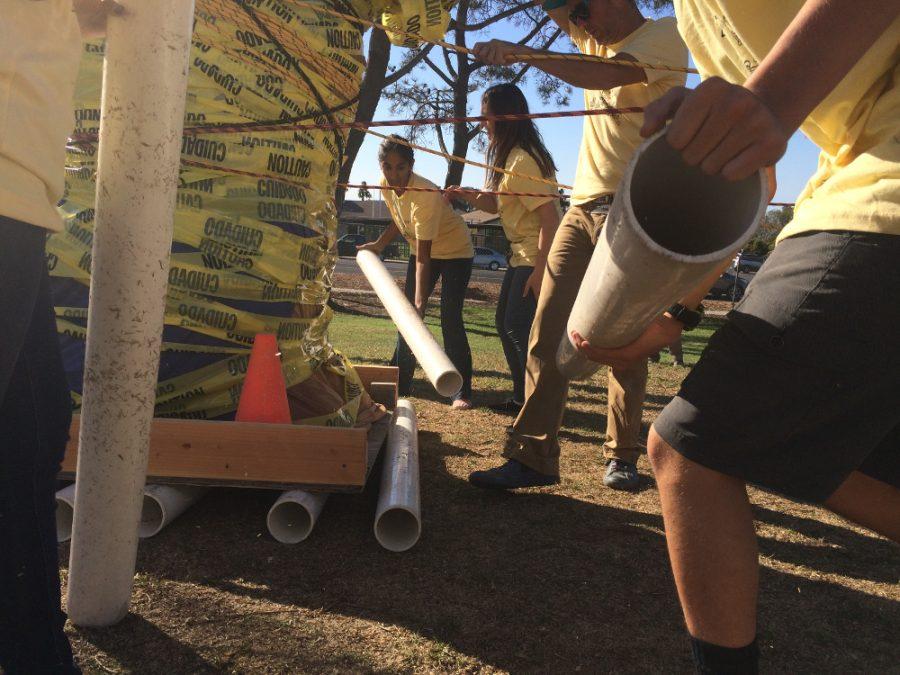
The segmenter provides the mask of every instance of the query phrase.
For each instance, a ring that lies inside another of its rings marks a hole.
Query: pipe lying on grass
[[[270,509],[267,516],[267,526],[270,533],[277,541],[287,544],[294,544],[304,541],[311,533],[328,498],[328,493],[313,493],[298,489],[283,492]]]
[[[201,499],[209,491],[206,487],[183,485],[152,485],[145,485],[139,532],[139,538],[147,538],[155,536],[191,506]]]
[[[435,339],[413,306],[398,287],[394,279],[376,254],[371,251],[359,251],[356,257],[357,263],[426,374],[439,394],[449,397],[455,395],[462,387],[462,377]]]
[[[374,531],[377,541],[389,551],[400,552],[410,549],[419,539],[421,532],[417,422],[415,410],[411,402],[401,398],[397,403],[388,436],[374,526]]]
[[[75,490],[75,484],[73,483],[55,493],[56,510],[55,514],[56,518],[57,542],[61,543],[66,542],[71,538],[74,512]]]
[[[571,380],[587,377],[600,366],[586,359],[572,346],[571,333],[576,331],[595,347],[612,348],[623,346],[635,340],[656,317],[690,291],[723,262],[731,257],[751,238],[765,215],[768,189],[764,171],[736,183],[703,173],[700,168],[688,166],[667,142],[662,131],[644,142],[631,160],[614,199],[571,312],[556,358],[560,372]]]

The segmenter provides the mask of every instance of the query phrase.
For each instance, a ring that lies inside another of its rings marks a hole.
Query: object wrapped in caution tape
[[[163,417],[230,419],[236,410],[254,336],[261,332],[276,333],[295,422],[349,427],[372,416],[373,405],[350,363],[328,343],[326,332],[332,314],[327,305],[335,261],[337,222],[333,196],[347,132],[332,130],[254,131],[253,125],[287,119],[326,122],[352,122],[364,65],[360,25],[315,10],[311,4],[335,8],[324,0],[296,4],[288,0],[196,0],[184,134],[155,415]],[[94,215],[96,144],[78,143],[68,149],[64,231],[48,240],[48,257],[64,359],[76,407],[80,402]],[[98,131],[104,44],[91,41],[85,45],[76,93],[76,134]],[[385,6],[361,0],[344,1],[336,9],[369,18],[379,16]],[[414,0],[403,5],[424,12],[429,0]],[[211,133],[201,127],[229,125],[229,133]]]
[[[391,44],[413,48],[417,46],[418,41],[411,36],[416,35],[430,41],[442,39],[448,24],[450,3],[446,3],[442,0],[392,0],[382,12],[382,22],[389,30],[387,34]]]

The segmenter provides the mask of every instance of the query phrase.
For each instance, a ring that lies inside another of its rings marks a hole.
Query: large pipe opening
[[[143,499],[140,524],[139,527],[139,538],[145,538],[152,537],[159,533],[164,525],[165,515],[164,507],[156,497],[145,493]]]
[[[395,507],[384,511],[377,520],[374,527],[376,538],[383,547],[394,552],[403,552],[413,547],[420,537],[421,531],[420,521],[416,515],[405,508]]]
[[[62,543],[70,540],[72,532],[74,513],[74,485],[69,488],[58,491],[56,495],[56,509],[55,513],[57,537],[58,542]]]
[[[267,524],[269,532],[277,541],[287,544],[295,544],[303,541],[308,538],[312,531],[315,522],[312,514],[303,504],[293,501],[283,501],[273,506],[267,517]]]
[[[680,153],[669,145],[664,135],[659,135],[640,155],[634,169],[630,187],[630,208],[633,212],[634,220],[648,238],[664,249],[687,256],[701,256],[721,252],[723,257],[730,255],[734,242],[742,240],[749,225],[755,225],[760,204],[762,186],[757,172],[743,180],[734,182],[706,174],[700,168],[687,165],[682,159]]]

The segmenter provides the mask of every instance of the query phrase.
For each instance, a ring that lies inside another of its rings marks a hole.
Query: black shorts
[[[830,496],[854,469],[900,488],[900,236],[867,233],[817,232],[786,239],[776,247],[723,327],[711,339],[700,360],[654,425],[656,432],[681,455],[704,466],[803,501],[822,502]]]

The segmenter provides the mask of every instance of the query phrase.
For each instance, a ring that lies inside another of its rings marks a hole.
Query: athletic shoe
[[[503,465],[484,471],[475,471],[469,475],[469,483],[481,488],[506,490],[530,487],[536,487],[553,485],[559,483],[559,477],[541,473],[529,467],[514,459],[510,459]]]
[[[524,403],[517,402],[511,398],[501,402],[486,406],[491,410],[497,413],[513,416],[517,416],[523,407]]]
[[[636,465],[619,459],[613,459],[608,462],[606,473],[603,480],[604,485],[616,490],[633,491],[640,485],[640,479]]]

